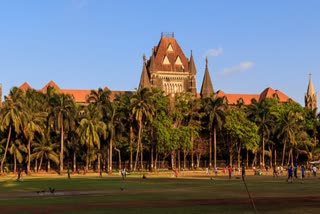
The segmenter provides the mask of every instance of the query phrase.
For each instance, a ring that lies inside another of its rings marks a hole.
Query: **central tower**
[[[162,33],[158,45],[153,48],[149,60],[146,60],[145,55],[143,58],[143,67],[140,81],[139,88],[152,87],[160,88],[164,91],[166,95],[174,95],[178,93],[184,92],[188,92],[195,96],[196,96],[196,69],[195,64],[193,58],[192,51],[191,53],[190,60],[187,58],[176,40],[173,33]]]

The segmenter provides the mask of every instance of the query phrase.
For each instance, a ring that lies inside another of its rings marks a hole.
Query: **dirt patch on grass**
[[[173,207],[183,207],[200,206],[235,206],[240,205],[245,206],[247,205],[250,210],[252,205],[250,200],[244,194],[242,198],[226,199],[203,199],[181,200],[155,200],[135,201],[123,200],[119,201],[93,202],[75,204],[29,205],[21,207],[22,206],[6,205],[1,205],[0,209],[1,213],[17,213],[23,211],[25,213],[55,213],[73,211],[88,211],[97,209],[120,208],[118,209],[131,208],[157,208],[164,207],[168,208]],[[255,206],[262,211],[279,210],[284,209],[287,207],[310,207],[319,208],[320,198],[310,195],[303,195],[295,196],[293,195],[288,197],[258,197],[254,198]],[[31,192],[27,193],[6,193],[6,195],[0,195],[1,198],[10,197],[15,197],[19,198],[30,197],[49,197],[70,196],[106,194],[125,194],[126,190],[108,191],[103,190],[103,191],[96,190],[94,191],[69,191],[52,193],[48,192],[35,193]],[[130,191],[130,193],[134,193],[134,191]]]

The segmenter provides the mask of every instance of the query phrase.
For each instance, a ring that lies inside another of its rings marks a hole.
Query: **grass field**
[[[185,214],[192,213],[320,213],[320,179],[312,177],[307,179],[302,183],[299,179],[287,184],[285,177],[274,178],[270,176],[247,176],[246,183],[256,208],[255,212],[243,181],[238,177],[234,177],[230,180],[225,176],[210,177],[204,174],[188,174],[182,175],[177,178],[171,177],[171,173],[161,173],[156,175],[147,173],[147,179],[142,179],[140,174],[130,175],[124,180],[118,175],[104,175],[101,179],[98,174],[84,175],[72,175],[70,180],[66,175],[40,175],[24,176],[22,181],[16,181],[16,176],[12,175],[0,176],[0,213],[7,213],[127,213],[181,213]],[[49,188],[55,189],[53,193],[49,192]]]

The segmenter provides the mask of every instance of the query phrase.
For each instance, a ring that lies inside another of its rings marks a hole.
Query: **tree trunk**
[[[274,150],[274,166],[278,165],[277,164],[277,153],[275,148]]]
[[[41,171],[42,167],[43,158],[43,154],[40,159],[39,167],[38,170]]]
[[[154,147],[152,143],[151,147],[150,156],[150,160],[151,164],[150,162],[150,166],[149,170],[152,171],[154,170]]]
[[[114,146],[114,150],[118,152],[118,167],[121,171],[122,168],[121,155],[121,151],[115,147]],[[124,169],[125,167],[126,166],[123,167]]]
[[[17,161],[15,153],[13,153],[14,161],[14,173],[17,172]]]
[[[50,159],[48,159],[47,168],[48,168],[48,172],[52,171],[51,170]]]
[[[31,158],[31,141],[29,138],[27,146],[28,154],[27,170],[27,174],[30,174],[30,170]]]
[[[193,171],[194,167],[194,149],[192,149],[191,154],[191,168]]]
[[[6,156],[8,149],[9,144],[11,136],[12,128],[13,127],[9,126],[9,131],[6,144],[5,149],[2,160],[1,161],[1,173],[0,173],[1,175],[4,171],[4,164],[6,157]]]
[[[87,148],[86,162],[85,172],[86,171],[88,171],[89,167],[89,148]]]
[[[263,169],[265,165],[264,155],[265,157],[265,144],[264,133],[262,136],[262,165]]]
[[[212,143],[213,139],[212,136],[212,132],[210,133],[209,146],[209,167],[211,170],[212,166]]]
[[[229,164],[232,168],[233,162],[232,164],[233,160],[233,154],[232,149],[233,148],[229,149]]]
[[[214,169],[216,169],[217,165],[217,150],[216,146],[217,148],[216,143],[216,128],[214,128],[214,136],[213,134],[214,140],[213,138],[214,142]]]
[[[281,166],[283,166],[285,157],[286,141],[284,141],[283,149],[282,160]]]
[[[133,145],[133,136],[134,134],[132,125],[130,125],[130,137],[129,141],[130,139],[129,145],[130,143],[130,161],[129,159],[130,164],[129,165],[131,171],[133,168],[133,147],[132,149]]]
[[[237,154],[238,152],[237,157],[237,161],[238,163],[237,162],[238,168],[240,168],[241,154],[240,156],[241,152],[241,141],[239,144],[238,150]]]
[[[137,165],[139,157],[139,151],[141,140],[142,125],[142,121],[139,121],[139,125],[138,140],[137,145],[136,158],[134,166],[134,170],[136,170]]]
[[[180,172],[181,168],[181,152],[182,151],[178,150],[178,158],[177,156],[178,160],[178,169]]]
[[[60,137],[61,137],[60,142],[60,173],[64,172],[63,171],[63,161],[64,145],[64,133],[63,120],[63,116],[61,119],[61,128],[60,132],[61,130]]]
[[[183,169],[186,169],[186,159],[187,153],[184,149],[183,154]]]
[[[76,172],[76,152],[74,152],[73,155],[73,172]]]
[[[97,170],[99,174],[100,173],[101,167],[101,153],[100,152],[96,155],[98,155]]]
[[[246,165],[248,168],[249,164],[249,150],[247,148],[246,155]]]
[[[108,168],[109,172],[112,172],[113,165],[112,162],[112,151],[113,147],[112,149],[113,145],[113,131],[111,131],[111,133],[109,145],[109,170]]]
[[[175,164],[175,151],[172,151],[171,154],[171,165],[173,171],[176,167]]]

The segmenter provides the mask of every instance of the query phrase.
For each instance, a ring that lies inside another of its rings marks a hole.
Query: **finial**
[[[191,56],[193,56],[193,51],[191,49]]]
[[[208,57],[206,55],[206,60],[205,58],[206,63],[206,67],[208,67]]]
[[[143,62],[146,63],[146,57],[144,53],[143,56]]]
[[[310,72],[309,75],[309,79],[311,79],[312,74]]]

